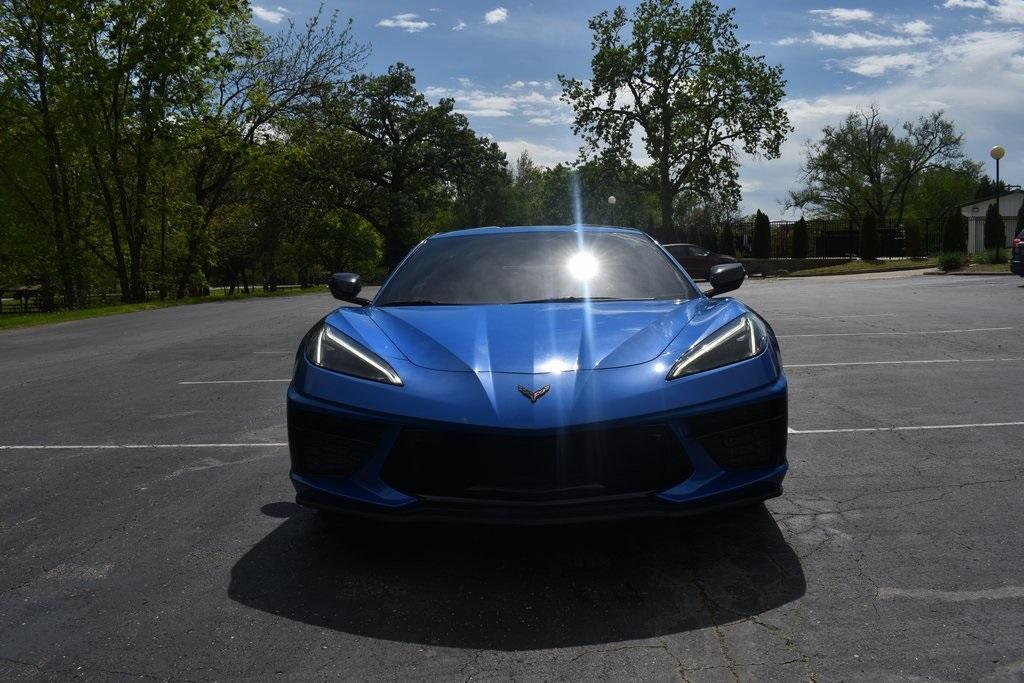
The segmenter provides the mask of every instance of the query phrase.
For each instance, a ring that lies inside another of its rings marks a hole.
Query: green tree
[[[793,236],[792,257],[796,259],[802,259],[807,257],[808,251],[808,228],[805,220],[802,216],[793,226]]]
[[[1015,234],[1019,235],[1024,232],[1024,203],[1023,201],[1021,207],[1018,212],[1015,229]]]
[[[721,254],[732,256],[736,255],[734,233],[730,224],[727,223],[722,226],[719,237],[718,250]]]
[[[999,259],[1000,251],[1005,245],[1005,225],[997,204],[993,202],[988,208],[986,212],[984,226],[984,246],[986,250],[991,249],[996,249],[996,258]]]
[[[950,209],[947,213],[942,236],[942,252],[949,253],[965,253],[965,225],[966,219],[962,215],[958,209]]]
[[[330,97],[319,149],[312,157],[312,173],[327,184],[325,189],[341,207],[364,218],[379,231],[384,241],[385,265],[394,266],[425,234],[438,226],[423,224],[420,218],[462,197],[481,196],[495,176],[507,173],[506,157],[495,144],[475,134],[464,116],[455,112],[453,100],[445,98],[433,106],[416,88],[413,70],[399,62],[380,75],[356,75]]]
[[[780,106],[785,86],[781,67],[768,65],[762,57],[750,55],[748,47],[737,40],[733,10],[722,11],[709,0],[696,0],[687,7],[678,0],[642,0],[630,18],[623,7],[600,13],[588,22],[593,35],[592,77],[586,81],[559,75],[564,98],[574,109],[573,131],[585,139],[585,153],[592,155],[610,154],[628,166],[635,130],[643,135],[644,151],[653,161],[642,176],[646,187],[657,192],[661,218],[659,238],[671,238],[676,197],[681,193],[694,193],[707,199],[721,195],[735,200],[738,196],[738,150],[774,159],[791,128],[785,110]]]
[[[268,144],[288,131],[290,118],[320,116],[320,98],[361,66],[368,49],[353,40],[350,21],[339,25],[336,15],[325,22],[317,12],[301,30],[290,24],[286,30],[269,37],[251,23],[248,16],[232,15],[223,32],[220,59],[208,65],[205,96],[191,103],[188,117],[178,132],[179,153],[186,161],[190,201],[194,207],[185,220],[185,252],[181,260],[176,284],[178,296],[183,296],[196,270],[196,263],[210,239],[209,230],[221,208],[238,200],[237,189],[233,192],[232,181],[251,164],[268,154],[282,152],[282,146]]]
[[[941,111],[890,127],[883,119],[876,104],[868,109],[851,113],[838,127],[825,126],[822,139],[808,145],[801,175],[802,188],[790,193],[786,206],[807,209],[826,217],[859,216],[870,210],[878,219],[893,217],[902,220],[915,179],[929,169],[957,167],[963,158],[963,136]]]
[[[864,212],[860,227],[858,256],[862,260],[875,260],[879,257],[880,243],[880,239],[878,225],[878,219],[873,211],[869,210]]]
[[[33,225],[47,235],[48,249],[52,249],[54,258],[46,263],[44,273],[57,273],[65,305],[70,308],[79,305],[86,295],[83,268],[84,235],[88,208],[82,204],[88,188],[81,187],[87,171],[74,121],[74,80],[69,67],[75,57],[68,52],[72,43],[71,32],[81,29],[81,23],[75,18],[81,3],[62,0],[12,0],[0,3],[0,35],[3,39],[0,49],[0,131],[0,176],[9,199],[8,208],[20,215],[21,226]]]
[[[760,259],[766,259],[771,257],[771,228],[768,216],[759,210],[758,210],[755,216],[753,224],[752,249],[752,257]]]

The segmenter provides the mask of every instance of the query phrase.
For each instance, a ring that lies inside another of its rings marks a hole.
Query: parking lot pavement
[[[769,319],[780,337],[790,382],[790,471],[784,496],[756,509],[674,523],[567,529],[328,530],[295,504],[286,473],[284,393],[297,341],[334,302],[316,295],[174,308],[0,333],[0,678],[183,679],[257,678],[472,679],[624,678],[709,680],[914,678],[1019,680],[1024,674],[1024,497],[1022,493],[1024,288],[1016,278],[916,278],[751,280],[737,294]]]

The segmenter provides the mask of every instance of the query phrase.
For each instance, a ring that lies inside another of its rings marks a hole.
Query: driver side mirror
[[[362,288],[361,278],[358,274],[350,273],[334,273],[329,280],[329,288],[334,298],[347,302],[360,304],[365,306],[369,304],[369,300],[357,296]]]
[[[703,293],[710,297],[738,289],[742,284],[746,276],[745,270],[742,264],[738,263],[729,263],[714,266],[710,269],[709,282],[711,285],[711,289]]]

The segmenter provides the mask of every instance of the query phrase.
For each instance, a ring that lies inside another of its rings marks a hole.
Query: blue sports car
[[[287,400],[292,479],[299,503],[325,511],[391,520],[547,523],[681,515],[755,503],[779,495],[786,470],[787,388],[775,335],[765,320],[736,299],[712,297],[739,287],[745,276],[740,263],[715,266],[710,275],[711,290],[703,294],[676,261],[646,234],[632,229],[570,226],[471,229],[432,236],[413,249],[370,301],[359,297],[361,282],[356,274],[335,274],[330,281],[333,295],[358,306],[340,307],[312,328],[301,343]]]

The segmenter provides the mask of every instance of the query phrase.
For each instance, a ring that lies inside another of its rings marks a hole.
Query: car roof
[[[529,232],[573,232],[596,233],[615,233],[644,234],[640,229],[612,226],[588,225],[546,225],[544,226],[518,226],[500,227],[494,226],[459,230],[435,234],[428,238],[430,240],[456,237]]]

